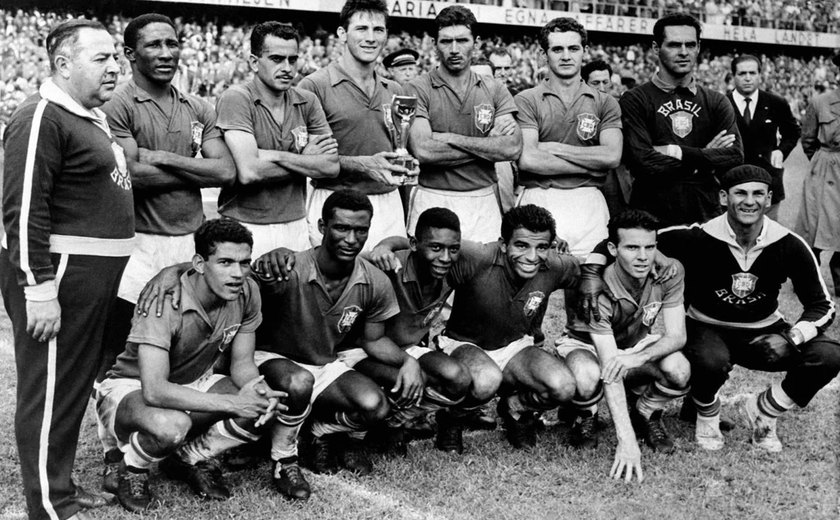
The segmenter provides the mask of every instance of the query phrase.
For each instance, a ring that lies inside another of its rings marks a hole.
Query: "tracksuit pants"
[[[17,269],[10,263],[8,250],[2,249],[0,253],[0,290],[13,327],[17,378],[15,430],[25,495],[31,520],[63,520],[75,514],[80,508],[73,499],[75,485],[71,478],[81,423],[87,406],[96,373],[101,361],[104,323],[116,295],[118,284],[128,257],[104,257],[80,255],[53,254],[61,313],[61,328],[56,338],[45,343],[39,342],[26,332],[26,303],[22,286],[17,282]]]

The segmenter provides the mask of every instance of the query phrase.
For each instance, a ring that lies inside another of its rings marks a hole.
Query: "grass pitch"
[[[677,407],[669,409],[665,421],[677,444],[677,453],[663,456],[642,448],[645,482],[629,484],[607,478],[613,459],[615,440],[611,425],[602,432],[598,449],[578,452],[567,445],[567,429],[553,426],[540,434],[537,447],[529,452],[514,451],[502,437],[502,431],[467,433],[465,454],[461,456],[438,452],[430,441],[412,442],[407,459],[375,457],[376,472],[361,479],[345,472],[332,476],[306,475],[313,487],[313,497],[305,504],[289,504],[271,488],[268,465],[226,474],[235,496],[224,504],[195,499],[186,486],[155,476],[154,489],[164,505],[156,511],[136,516],[115,505],[92,513],[96,519],[278,519],[454,519],[551,519],[555,518],[636,519],[752,518],[835,519],[840,517],[840,383],[836,378],[806,409],[789,411],[779,422],[779,433],[786,450],[775,456],[750,447],[747,430],[741,425],[726,435],[727,447],[714,454],[695,448],[692,427],[676,419]],[[0,313],[0,424],[0,520],[26,519],[13,432],[15,376],[8,318]],[[98,489],[101,455],[91,406],[83,426],[76,467],[76,480],[84,486]],[[736,370],[722,392],[724,418],[732,414],[731,401],[745,393],[760,391],[782,375]],[[790,225],[795,217],[806,162],[799,148],[787,162],[788,199],[781,208],[781,222]],[[554,296],[544,326],[550,342],[563,330],[562,298]],[[800,309],[788,286],[782,298],[784,313],[794,319]],[[840,338],[840,327],[835,322],[828,334]]]

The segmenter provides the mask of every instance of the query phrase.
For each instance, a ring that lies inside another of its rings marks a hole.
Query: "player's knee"
[[[289,402],[297,402],[308,403],[312,394],[314,382],[314,376],[308,370],[299,370],[289,375],[287,392],[289,393]]]
[[[387,400],[383,393],[372,389],[364,392],[357,396],[356,403],[358,410],[367,422],[377,422],[385,419],[389,411]]]
[[[459,363],[454,362],[445,364],[439,371],[439,375],[442,388],[448,396],[456,398],[464,397],[469,389],[472,379],[466,367]]]
[[[146,422],[147,428],[146,434],[157,444],[158,449],[162,451],[168,451],[177,448],[185,439],[192,426],[192,422],[189,416],[185,413],[172,410],[159,410],[151,413]]]
[[[496,393],[503,380],[502,373],[497,367],[494,366],[472,371],[472,380],[470,390],[471,397],[480,401],[485,401],[491,399]]]
[[[690,370],[696,376],[702,377],[706,375],[717,375],[721,373],[726,374],[731,370],[730,358],[727,350],[711,349],[707,351],[702,351],[691,359],[690,364]]]
[[[593,396],[598,391],[600,382],[601,372],[598,362],[593,362],[577,366],[574,372],[573,378],[562,378],[567,387],[571,386],[573,395],[576,392],[580,397],[589,398]]]
[[[685,388],[689,383],[691,375],[691,365],[685,356],[677,352],[663,359],[660,364],[660,368],[671,387],[676,388]]]
[[[840,369],[840,345],[827,341],[815,341],[803,346],[803,350],[806,358],[812,364],[820,366],[823,370],[830,371],[836,374]]]

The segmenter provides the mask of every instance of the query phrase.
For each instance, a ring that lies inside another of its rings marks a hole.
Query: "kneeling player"
[[[341,362],[336,353],[340,345],[359,342],[367,353],[378,359],[403,366],[401,398],[418,400],[423,393],[423,378],[417,361],[403,352],[385,336],[385,322],[400,311],[388,278],[371,263],[358,257],[366,241],[373,212],[372,204],[363,193],[352,190],[334,191],[324,202],[319,227],[322,237],[321,246],[294,254],[294,269],[284,277],[261,279],[266,321],[260,329],[257,362],[268,381],[273,381],[291,367],[302,367],[312,374],[314,382],[311,398],[313,421],[311,467],[317,473],[328,473],[336,470],[335,451],[341,452],[340,462],[345,468],[360,474],[368,474],[372,468],[361,444],[367,424],[383,420],[389,411],[388,400],[375,382]],[[270,253],[257,262],[271,265]]]
[[[196,231],[193,270],[180,276],[182,298],[179,311],[164,305],[161,315],[138,316],[135,320],[125,349],[98,389],[97,410],[104,445],[117,443],[124,454],[114,473],[106,474],[106,488],[116,493],[121,505],[132,511],[142,511],[154,503],[147,483],[150,464],[164,459],[163,470],[170,475],[187,482],[198,495],[209,498],[226,499],[230,496],[215,457],[233,447],[259,439],[258,426],[274,415],[279,399],[286,394],[271,390],[262,380],[254,363],[255,331],[260,322],[260,296],[256,284],[249,279],[252,237],[244,227],[230,220],[210,220]],[[214,365],[225,350],[231,355],[229,377],[212,373]],[[187,442],[183,442],[191,431],[204,432]]]
[[[626,479],[631,481],[634,470],[642,481],[640,453],[630,418],[641,431],[647,444],[655,450],[670,452],[674,446],[661,422],[662,412],[670,400],[687,394],[690,371],[689,362],[680,351],[686,341],[685,314],[683,305],[684,273],[681,264],[676,263],[677,274],[661,285],[655,282],[653,272],[658,221],[648,213],[636,210],[627,210],[610,221],[608,250],[616,261],[604,272],[604,282],[611,295],[602,294],[599,299],[600,319],[587,323],[571,314],[566,335],[558,341],[557,350],[574,374],[579,393],[592,393],[602,379],[605,384],[604,392],[616,430],[618,445],[611,476],[619,479],[626,468]],[[592,410],[583,411],[584,419],[578,418],[575,423],[578,444],[586,444],[586,440],[594,441],[595,404]],[[665,330],[663,335],[649,333],[661,310]],[[631,411],[628,417],[625,385],[632,391]],[[568,291],[567,308],[576,308],[576,295]]]
[[[444,208],[432,208],[423,212],[418,219],[415,230],[415,236],[410,239],[410,248],[396,252],[382,265],[391,282],[399,303],[400,313],[386,322],[386,334],[408,355],[417,359],[427,381],[422,398],[408,401],[400,400],[397,393],[403,386],[403,371],[397,363],[387,364],[367,356],[362,349],[353,349],[338,353],[344,362],[372,378],[385,388],[391,390],[392,412],[386,421],[386,425],[372,440],[400,454],[405,454],[408,440],[405,427],[423,414],[449,407],[461,402],[467,394],[471,381],[467,367],[457,360],[428,346],[429,331],[453,290],[447,276],[459,256],[461,248],[460,223],[456,213]]]

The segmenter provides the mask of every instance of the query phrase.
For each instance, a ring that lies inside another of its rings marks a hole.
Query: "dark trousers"
[[[75,485],[71,478],[80,428],[97,370],[101,362],[103,329],[106,317],[115,298],[119,280],[128,258],[118,258],[72,255],[51,255],[58,275],[58,297],[61,308],[61,328],[57,337],[45,344],[35,340],[26,331],[26,304],[23,289],[17,282],[17,271],[10,262],[8,250],[4,249],[0,253],[0,289],[13,328],[17,374],[17,391],[15,430],[24,489],[30,519],[62,520],[75,514],[80,508],[73,500]]]
[[[702,403],[711,403],[718,391],[728,379],[729,373],[736,364],[749,369],[771,372],[787,372],[781,387],[800,408],[806,406],[818,391],[830,382],[840,371],[840,343],[821,334],[801,346],[802,354],[791,351],[789,355],[772,362],[767,360],[762,349],[748,343],[759,335],[777,333],[786,329],[787,325],[782,320],[765,329],[730,329],[710,325],[688,318],[687,323],[688,340],[682,351],[691,363],[691,395]]]

